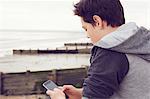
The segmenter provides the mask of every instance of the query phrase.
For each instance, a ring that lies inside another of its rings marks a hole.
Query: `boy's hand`
[[[78,89],[71,85],[64,85],[63,87],[63,91],[68,95],[69,99],[81,99],[82,97],[82,89]]]
[[[52,99],[65,99],[65,95],[61,89],[56,88],[52,91],[53,90],[47,90],[47,92],[46,92],[51,98]]]

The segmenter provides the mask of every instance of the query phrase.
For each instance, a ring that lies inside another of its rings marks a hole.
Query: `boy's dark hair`
[[[82,17],[84,21],[90,23],[94,25],[95,23],[93,19],[93,15],[98,15],[102,20],[107,22],[107,25],[111,25],[112,27],[119,26],[120,26],[125,23],[124,12],[123,8],[119,0],[79,0],[81,1],[74,5],[75,8],[74,13],[74,14]]]

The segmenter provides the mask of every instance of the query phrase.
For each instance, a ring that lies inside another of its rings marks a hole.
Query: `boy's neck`
[[[101,39],[105,36],[115,31],[120,27],[118,26],[119,27],[115,27],[107,26],[106,28],[105,26],[105,30],[104,28],[101,34],[100,32],[101,37],[100,35],[101,38],[99,39]]]

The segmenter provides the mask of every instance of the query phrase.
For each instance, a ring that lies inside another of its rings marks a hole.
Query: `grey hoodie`
[[[139,27],[134,23],[128,23],[119,27],[116,31],[109,34],[104,37],[94,45],[96,46],[108,49],[114,51],[118,52],[125,53],[128,59],[129,63],[129,71],[128,73],[120,85],[120,87],[118,91],[114,93],[114,95],[110,98],[113,99],[150,99],[150,31],[146,29],[143,27]]]
[[[109,49],[128,54],[136,55],[146,60],[146,61],[150,61],[150,31],[144,28],[145,27],[140,27],[140,28],[134,23],[127,23],[129,24],[125,24],[120,27],[114,32],[106,36],[101,40],[96,43],[95,45],[101,47],[105,48],[109,48]]]

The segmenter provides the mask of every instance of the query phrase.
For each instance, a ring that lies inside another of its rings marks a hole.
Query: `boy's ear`
[[[97,15],[94,15],[93,18],[94,21],[96,26],[100,26],[102,29],[102,23],[103,23],[101,18]]]

